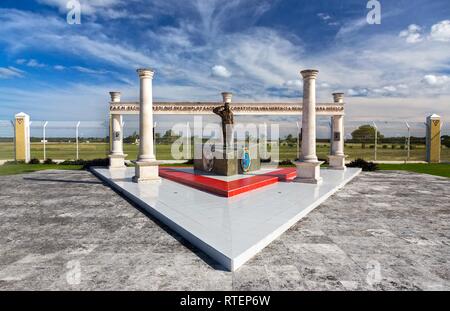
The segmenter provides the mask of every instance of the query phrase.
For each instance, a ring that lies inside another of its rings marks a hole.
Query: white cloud
[[[218,77],[229,78],[231,75],[227,68],[221,65],[216,65],[211,68],[212,75]]]
[[[363,97],[368,95],[369,91],[368,89],[362,88],[351,88],[347,90],[347,95],[351,97]]]
[[[318,13],[317,16],[325,23],[330,26],[338,26],[340,23],[334,20],[333,17],[326,13]]]
[[[109,9],[124,2],[121,0],[93,0],[85,1],[81,0],[81,13],[89,15],[96,13],[97,10],[102,9]],[[46,5],[53,6],[58,8],[60,12],[68,12],[67,6],[68,0],[38,0],[38,2]]]
[[[0,78],[3,79],[15,78],[19,78],[23,76],[24,71],[21,70],[11,66],[9,67],[0,67]]]
[[[82,73],[93,74],[102,74],[107,73],[107,71],[101,70],[96,70],[80,66],[73,66],[72,68]]]
[[[289,80],[284,83],[284,86],[292,88],[296,88],[301,89],[299,88],[303,87],[303,81],[298,79],[294,79],[296,80]]]
[[[33,67],[38,68],[46,67],[46,65],[38,62],[37,60],[33,59],[28,59],[30,60],[24,59],[18,59],[17,58],[16,63],[21,65],[25,65],[29,67]]]
[[[431,28],[430,36],[432,40],[438,41],[442,41],[446,42],[450,41],[450,20],[445,20],[433,25]]]
[[[337,38],[344,37],[348,35],[356,32],[360,30],[368,25],[366,18],[364,16],[364,18],[353,20],[342,25],[336,35]]]
[[[419,26],[415,24],[410,24],[407,29],[402,31],[399,33],[399,37],[404,38],[405,38],[406,42],[411,43],[415,43],[419,42],[423,40],[422,32],[422,28]]]
[[[46,65],[38,62],[38,61],[34,59],[30,59],[27,63],[26,65],[30,67],[34,67],[39,68],[46,67]]]
[[[437,75],[428,74],[423,77],[423,82],[424,82],[430,86],[442,86],[450,83],[450,77],[446,75],[437,76]]]
[[[317,16],[321,19],[325,21],[331,19],[331,16],[325,13],[318,13]]]
[[[65,69],[65,66],[59,65],[55,65],[53,68],[56,70],[61,71]]]

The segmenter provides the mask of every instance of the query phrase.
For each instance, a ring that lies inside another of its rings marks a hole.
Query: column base
[[[127,155],[128,154],[111,154],[107,157],[109,157],[110,161],[109,169],[119,168],[123,168],[126,167],[125,164],[125,159]]]
[[[345,161],[346,156],[344,155],[330,155],[328,156],[329,162],[329,169],[340,170],[346,170]]]
[[[307,162],[295,161],[294,164],[296,165],[297,169],[297,176],[294,180],[294,182],[314,184],[318,184],[322,183],[323,179],[320,175],[320,165],[324,163],[323,161]]]
[[[159,166],[160,162],[158,161],[136,161],[135,164],[135,175],[132,179],[133,182],[140,183],[150,183],[159,182],[162,180],[159,176]]]

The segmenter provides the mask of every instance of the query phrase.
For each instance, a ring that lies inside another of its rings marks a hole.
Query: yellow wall
[[[26,135],[25,130],[25,118],[21,117],[17,117],[15,121],[15,127],[16,131],[15,136],[15,145],[16,157],[16,161],[25,161],[26,159],[26,146],[25,139]]]
[[[441,140],[441,133],[440,135],[441,127],[441,123],[440,119],[430,119],[431,122],[429,122],[430,130],[430,145],[429,162],[432,163],[438,163],[440,162]]]

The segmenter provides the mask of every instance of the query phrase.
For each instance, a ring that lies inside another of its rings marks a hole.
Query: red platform
[[[282,181],[290,181],[296,177],[296,168],[292,168],[276,169],[267,173],[257,174],[230,181],[226,181],[211,177],[205,176],[200,173],[188,172],[172,167],[159,167],[159,175],[164,178],[183,184],[190,186],[194,188],[226,197],[230,197]]]

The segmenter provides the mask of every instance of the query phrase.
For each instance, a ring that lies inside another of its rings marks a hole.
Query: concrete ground
[[[234,273],[223,271],[202,254],[165,227],[146,216],[87,171],[44,171],[23,175],[0,177],[0,290],[346,290],[450,290],[450,179],[404,172],[387,172],[363,173],[317,208]]]

